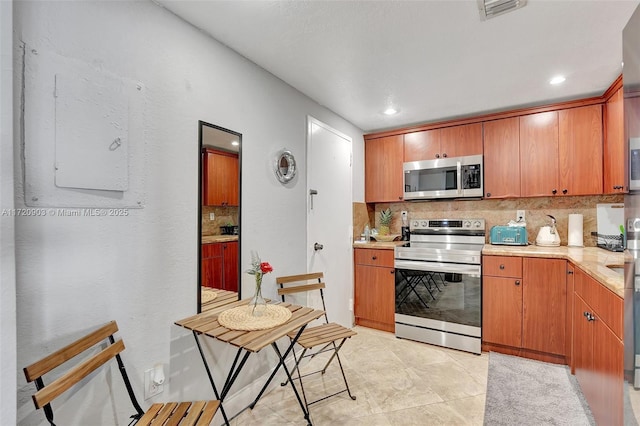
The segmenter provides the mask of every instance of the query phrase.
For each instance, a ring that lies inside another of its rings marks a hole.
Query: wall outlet
[[[211,221],[215,220],[215,214],[214,212],[210,212],[209,216],[209,220]]]
[[[163,384],[158,384],[154,382],[154,376],[156,369],[152,368],[145,371],[145,379],[144,400],[148,399],[163,392]]]
[[[517,210],[516,217],[516,221],[526,221],[525,212],[525,210]]]

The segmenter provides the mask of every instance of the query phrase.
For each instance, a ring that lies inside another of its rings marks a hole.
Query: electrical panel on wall
[[[144,137],[144,116],[145,92],[142,83],[131,80],[88,63],[24,44],[23,98],[24,102],[24,129],[25,205],[36,207],[144,208],[144,160],[146,156],[146,145]]]

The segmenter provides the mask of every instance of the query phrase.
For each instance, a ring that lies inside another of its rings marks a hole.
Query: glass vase
[[[262,276],[256,275],[256,290],[254,295],[250,301],[248,306],[251,306],[251,312],[253,316],[261,316],[265,314],[266,308],[266,301],[263,297],[261,292],[261,288]]]

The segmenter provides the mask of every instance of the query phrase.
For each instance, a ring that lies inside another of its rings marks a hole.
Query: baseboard
[[[565,365],[567,364],[565,356],[546,353],[525,349],[483,342],[482,345],[482,350],[487,352],[492,351],[504,354],[516,356],[546,362]]]

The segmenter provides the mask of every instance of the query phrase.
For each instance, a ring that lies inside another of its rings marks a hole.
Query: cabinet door
[[[566,260],[556,259],[530,258],[524,258],[523,263],[523,348],[559,355],[565,355],[566,307]]]
[[[365,198],[366,202],[396,202],[403,199],[403,136],[391,136],[383,138],[372,139],[365,142]]]
[[[395,277],[393,268],[355,265],[355,289],[354,293],[355,299],[354,307],[356,323],[375,328],[387,331],[395,331]]]
[[[239,203],[239,172],[238,159],[237,155],[215,151],[208,149],[204,152],[203,165],[203,205],[219,206],[226,205],[237,206]]]
[[[628,172],[628,164],[626,158],[624,132],[623,88],[619,88],[616,92],[606,103],[604,107],[604,164],[603,177],[604,181],[603,190],[605,194],[620,193],[626,192],[625,177]]]
[[[239,162],[237,156],[226,156],[220,160],[222,160],[222,167],[224,171],[224,178],[226,182],[224,186],[223,194],[224,202],[223,200],[224,205],[233,206],[239,206]]]
[[[602,193],[603,177],[602,179],[603,159],[602,152],[603,148],[602,135],[602,105],[591,105],[583,107],[562,110],[558,111],[559,139],[558,145],[559,165],[559,189],[563,195],[597,195]]]
[[[222,258],[218,257],[212,258],[202,259],[201,266],[201,284],[202,286],[220,289],[223,289],[223,263]]]
[[[408,133],[404,135],[404,162],[428,160],[439,158],[440,154],[440,130],[438,129]]]
[[[238,242],[229,242],[225,243],[222,243],[223,247],[224,290],[238,292]]]
[[[483,342],[505,345],[519,348],[522,344],[522,291],[521,278],[510,278],[483,276],[483,303],[482,338]]]
[[[440,128],[440,153],[441,157],[455,157],[469,155],[479,155],[483,154],[482,137],[482,123],[475,123],[471,124]]]
[[[567,365],[573,370],[573,363],[572,359],[573,355],[573,344],[572,342],[574,314],[573,316],[574,306],[574,285],[575,269],[572,264],[567,264],[567,286],[566,309],[566,319],[565,342],[565,356]]]
[[[624,357],[623,344],[598,316],[591,324],[593,331],[593,372],[597,379],[595,390],[595,400],[589,402],[597,424],[602,425],[623,425],[623,390],[624,382],[623,371]]]
[[[522,179],[521,184],[521,196],[525,197],[542,196],[551,196],[558,193],[558,115],[557,111],[553,111],[522,116],[519,118],[520,132],[520,167]]]
[[[519,117],[514,117],[486,122],[484,124],[484,188],[486,198],[496,198],[519,197],[521,189],[519,130]]]
[[[596,377],[593,371],[593,328],[584,313],[590,313],[590,308],[577,293],[574,298],[573,345],[573,364],[576,378],[579,382],[585,396],[590,405],[595,401],[596,397],[594,390],[596,386]],[[576,281],[580,277],[576,276]]]

